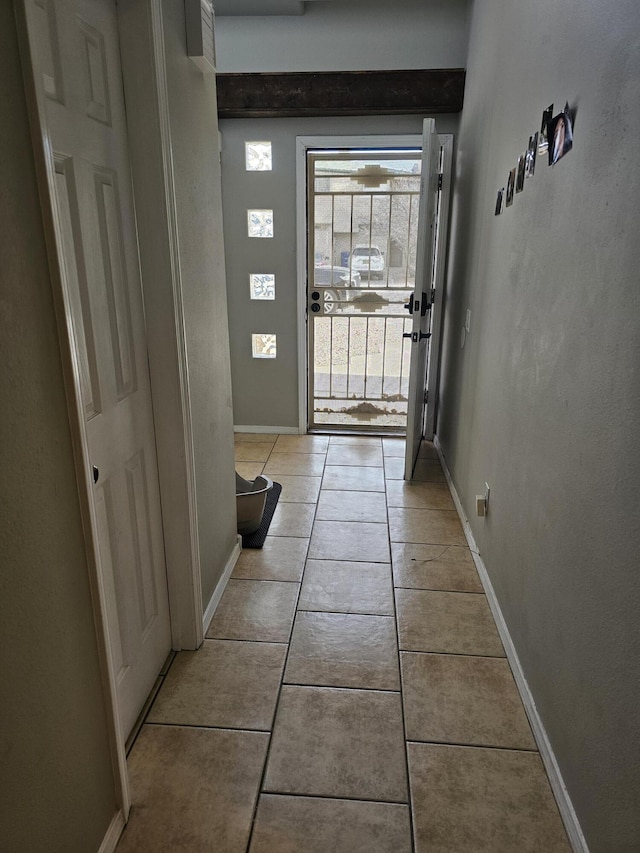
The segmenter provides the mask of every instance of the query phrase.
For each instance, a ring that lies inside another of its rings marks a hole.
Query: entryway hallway
[[[201,853],[411,853],[501,853],[570,851],[550,787],[439,462],[433,445],[423,443],[414,484],[403,482],[404,441],[395,437],[236,435],[236,468],[247,479],[263,472],[284,486],[264,548],[242,552],[200,650],[176,655],[129,756],[133,808],[118,853]]]

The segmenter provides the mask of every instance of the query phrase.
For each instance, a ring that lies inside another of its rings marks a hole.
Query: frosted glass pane
[[[275,274],[250,274],[250,288],[252,300],[275,300]]]
[[[276,334],[252,334],[252,352],[253,358],[276,358]]]
[[[271,142],[264,141],[258,142],[245,142],[246,171],[268,171],[272,170],[272,151]]]
[[[266,238],[273,238],[273,210],[248,210],[248,233],[249,237]]]

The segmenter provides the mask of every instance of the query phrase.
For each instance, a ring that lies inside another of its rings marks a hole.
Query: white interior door
[[[415,286],[411,309],[413,324],[411,333],[411,347],[404,479],[411,479],[418,454],[423,431],[425,402],[425,392],[431,320],[431,293],[433,277],[435,230],[440,150],[440,144],[433,119],[425,119],[423,127],[422,165]]]
[[[51,149],[57,209],[54,213],[66,295],[66,310],[74,341],[89,457],[94,469],[94,484],[90,484],[99,534],[98,553],[107,601],[110,642],[117,682],[120,723],[124,738],[129,734],[171,646],[163,537],[136,231],[129,164],[115,3],[110,0],[27,0],[29,36],[46,113],[46,142]]]

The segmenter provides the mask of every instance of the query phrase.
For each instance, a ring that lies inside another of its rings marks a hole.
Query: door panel
[[[431,320],[430,304],[433,274],[436,212],[438,189],[438,174],[440,147],[434,119],[426,119],[423,126],[422,164],[416,271],[412,310],[413,321],[411,335],[411,346],[405,464],[404,478],[410,481],[418,454],[423,431],[427,366]]]
[[[412,323],[404,307],[414,286],[420,179],[420,154],[417,148],[380,149],[363,148],[313,149],[307,152],[309,205],[307,281],[308,331],[309,340],[308,423],[310,429],[340,428],[361,431],[402,431],[406,428],[410,343],[403,335]]]
[[[115,5],[107,0],[28,0],[27,9],[32,51],[40,71],[41,94],[45,106],[47,142],[53,154],[57,238],[62,259],[66,309],[73,338],[90,461],[97,471],[97,483],[90,485],[98,534],[98,553],[107,602],[110,644],[117,674],[120,723],[127,737],[170,649],[170,628],[155,444],[137,242],[128,154]]]

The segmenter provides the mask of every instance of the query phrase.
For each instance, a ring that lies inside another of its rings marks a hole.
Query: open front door
[[[413,319],[412,331],[410,332],[411,344],[405,462],[404,479],[411,480],[423,433],[427,366],[431,328],[431,308],[434,265],[434,252],[440,152],[440,144],[433,119],[425,119],[423,127],[422,161],[415,288],[408,307]]]

